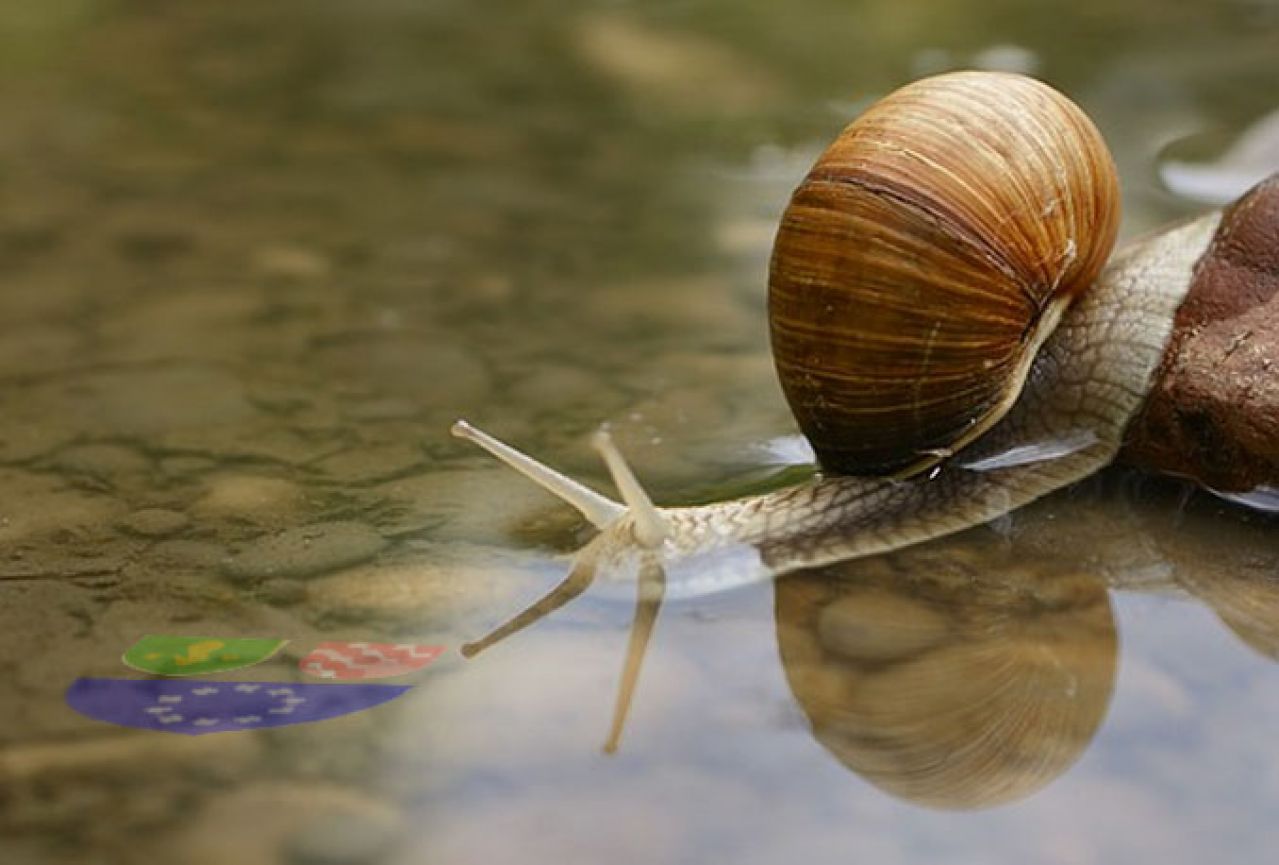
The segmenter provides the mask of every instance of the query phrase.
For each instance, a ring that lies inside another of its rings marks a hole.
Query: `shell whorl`
[[[918,470],[955,451],[991,426],[1012,406],[1037,349],[1065,308],[1100,272],[1112,248],[1119,218],[1117,173],[1100,135],[1082,111],[1054,89],[1024,76],[964,71],[922,80],[892,93],[855,120],[820,157],[783,214],[771,261],[769,303],[774,357],[790,407],[828,473],[869,475]]]

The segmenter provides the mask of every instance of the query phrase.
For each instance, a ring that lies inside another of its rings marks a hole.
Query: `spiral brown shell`
[[[795,193],[781,220],[770,267],[770,325],[775,360],[787,400],[825,470],[843,474],[911,473],[938,462],[994,424],[1016,400],[1037,347],[1055,324],[1066,304],[1098,275],[1113,246],[1120,211],[1115,166],[1099,133],[1080,109],[1054,89],[1021,75],[962,71],[919,81],[888,95],[846,128],[820,158]]]

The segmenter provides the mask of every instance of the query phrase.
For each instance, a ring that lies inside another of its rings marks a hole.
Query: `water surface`
[[[800,3],[122,2],[60,0],[0,10],[0,855],[6,864],[108,862],[744,862],[1270,862],[1279,843],[1279,541],[1274,520],[1171,483],[1114,472],[950,541],[665,608],[616,754],[603,755],[633,609],[591,595],[468,661],[457,651],[557,583],[588,530],[565,508],[446,434],[462,414],[588,483],[609,488],[587,436],[606,421],[659,503],[690,502],[768,485],[781,467],[775,441],[795,432],[772,375],[763,316],[764,270],[777,213],[816,152],[861,106],[916,75],[973,64],[1035,72],[1081,101],[1111,142],[1123,173],[1128,237],[1202,207],[1162,186],[1156,162],[1176,141],[1220,142],[1193,157],[1208,160],[1276,106],[1279,6],[1267,3]],[[119,657],[144,633],[281,637],[292,642],[253,677],[299,681],[298,660],[325,639],[445,644],[443,658],[396,683],[415,687],[386,706],[316,724],[191,738],[105,726],[71,712],[62,696],[75,677],[138,677]]]

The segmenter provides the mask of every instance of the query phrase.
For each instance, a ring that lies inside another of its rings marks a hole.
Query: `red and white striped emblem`
[[[304,673],[318,678],[351,680],[383,678],[402,675],[422,668],[442,653],[443,646],[334,641],[321,643],[301,660],[299,666]]]

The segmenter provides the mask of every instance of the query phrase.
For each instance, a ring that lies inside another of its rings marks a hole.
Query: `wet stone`
[[[387,544],[379,533],[366,524],[352,521],[334,521],[294,528],[262,537],[248,543],[238,552],[224,561],[223,570],[232,578],[248,581],[277,577],[304,577],[336,570],[363,562],[376,556]]]
[[[193,510],[197,517],[204,519],[231,519],[244,522],[268,524],[286,519],[300,507],[304,500],[302,489],[294,483],[283,479],[249,474],[227,474],[211,478],[208,482],[208,491],[194,506]]]
[[[1244,491],[1279,486],[1279,380],[1274,371],[1279,351],[1279,257],[1274,240],[1279,232],[1279,173],[1226,210],[1212,244],[1197,265],[1190,292],[1177,313],[1172,336],[1142,410],[1129,429],[1122,459],[1141,467],[1193,479],[1215,490]]]
[[[118,523],[118,527],[129,533],[145,537],[164,537],[182,531],[190,525],[190,519],[184,514],[171,510],[156,508],[148,508],[133,512]]]

